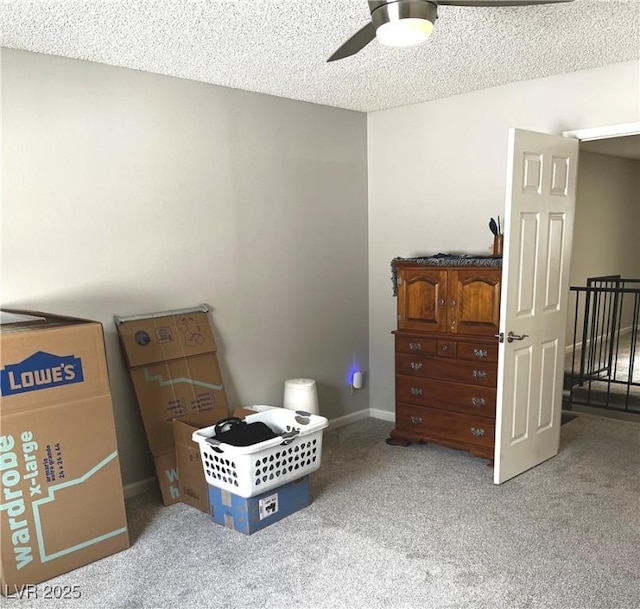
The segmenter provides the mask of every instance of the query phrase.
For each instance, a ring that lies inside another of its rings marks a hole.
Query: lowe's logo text
[[[84,379],[81,359],[73,356],[59,356],[39,351],[21,362],[16,364],[6,365],[0,372],[0,381],[1,395],[6,396],[58,386],[82,382]]]

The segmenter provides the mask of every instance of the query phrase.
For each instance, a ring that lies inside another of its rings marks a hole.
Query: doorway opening
[[[565,360],[564,410],[640,420],[640,243],[637,232],[640,221],[640,122],[566,133],[581,140],[570,282],[571,286]]]

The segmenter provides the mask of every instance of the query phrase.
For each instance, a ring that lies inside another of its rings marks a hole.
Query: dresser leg
[[[396,446],[408,447],[412,442],[405,440],[397,439],[390,437],[386,439],[386,443],[389,445]]]
[[[396,429],[390,432],[390,437],[386,439],[386,443],[393,446],[398,446],[407,447],[413,442],[407,439],[404,435],[398,433]]]

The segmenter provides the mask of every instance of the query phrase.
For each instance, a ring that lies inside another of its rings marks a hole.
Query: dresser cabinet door
[[[402,269],[399,273],[398,300],[398,328],[408,330],[419,330],[435,332],[446,332],[447,328],[447,271],[433,268],[418,269]]]
[[[398,274],[399,279],[398,292],[398,330],[415,330],[438,333],[448,333],[487,336],[498,334],[501,281],[501,269],[489,268],[450,269],[444,268],[400,268]]]
[[[474,335],[496,335],[499,330],[499,319],[501,280],[501,269],[459,269],[450,271],[448,278],[449,285],[448,320],[450,332]]]

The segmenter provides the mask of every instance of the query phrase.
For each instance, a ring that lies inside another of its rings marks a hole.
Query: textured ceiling
[[[356,56],[328,64],[325,59],[370,18],[366,0],[98,0],[34,1],[0,0],[0,42],[1,46],[92,61],[360,111],[373,111],[436,99],[503,84],[585,69],[640,58],[640,0],[578,0],[565,4],[517,7],[483,8],[441,6],[433,36],[421,46],[407,49],[388,49],[374,41]]]

